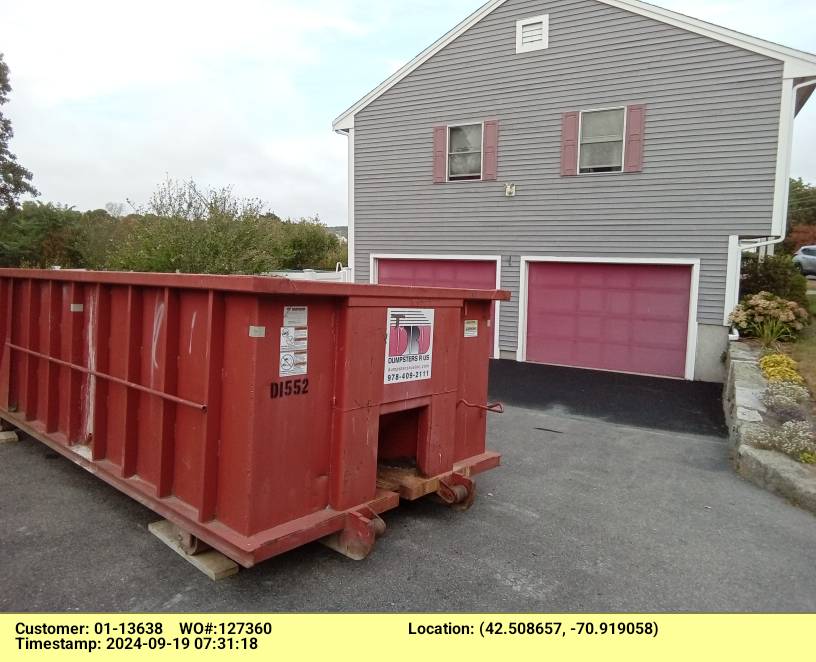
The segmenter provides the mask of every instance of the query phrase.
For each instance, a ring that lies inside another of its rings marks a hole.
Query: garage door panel
[[[687,322],[687,308],[689,296],[688,292],[681,293],[673,292],[638,292],[634,297],[633,313],[640,317],[665,319]]]
[[[683,323],[655,320],[643,321],[632,327],[632,344],[647,347],[652,346],[670,349],[684,348],[687,335],[687,325]]]
[[[496,289],[496,262],[488,260],[398,259],[378,258],[376,268],[378,284],[463,288],[472,289]],[[491,316],[491,325],[494,336],[498,333],[495,317],[496,306],[493,302]]]
[[[526,358],[531,361],[600,369],[680,377],[685,376],[685,364],[691,279],[691,267],[683,265],[603,264],[581,263],[533,262],[529,266]]]

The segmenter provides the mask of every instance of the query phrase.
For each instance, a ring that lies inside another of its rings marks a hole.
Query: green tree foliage
[[[37,190],[31,185],[32,173],[18,163],[14,154],[10,152],[9,144],[13,134],[11,122],[0,113],[0,209],[7,209],[16,207],[19,197],[24,194],[38,195]],[[9,79],[9,69],[0,52],[0,107],[8,102],[8,95],[11,91]]]
[[[119,218],[102,209],[82,213],[59,205],[29,202],[0,216],[0,263],[5,266],[50,267],[55,265],[105,270],[124,270],[166,272],[250,274],[289,269],[334,269],[337,262],[346,263],[346,246],[317,219],[283,220],[267,211],[260,200],[239,198],[228,189],[202,189],[193,182],[168,180],[161,185],[144,207],[134,207],[136,212]]]
[[[809,225],[816,225],[816,186],[810,185],[799,178],[790,180],[789,199],[789,224],[791,227],[804,224]]]
[[[752,253],[743,254],[741,271],[740,294],[743,298],[762,292],[768,292],[784,299],[797,302],[808,310],[807,283],[805,278],[796,268],[790,256],[785,254],[777,254],[761,258]]]
[[[792,254],[802,246],[816,243],[816,186],[811,185],[799,178],[790,180],[788,211],[788,233],[783,244],[784,249]]]

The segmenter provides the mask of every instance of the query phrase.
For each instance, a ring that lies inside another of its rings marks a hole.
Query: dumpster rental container
[[[379,514],[406,499],[435,493],[449,503],[467,507],[474,495],[471,475],[499,465],[499,455],[485,449],[486,413],[500,406],[487,404],[488,360],[492,350],[491,305],[510,296],[507,292],[333,283],[261,277],[0,269],[0,334],[3,348],[0,369],[0,416],[166,518],[186,534],[191,553],[209,544],[245,567],[318,538],[353,558],[364,558],[384,526]]]

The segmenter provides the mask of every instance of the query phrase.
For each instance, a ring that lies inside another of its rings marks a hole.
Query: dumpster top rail
[[[420,286],[380,285],[312,281],[253,275],[218,275],[170,273],[123,272],[70,269],[32,269],[0,268],[0,277],[94,283],[190,289],[202,289],[261,294],[293,294],[309,296],[372,297],[424,297],[473,300],[510,300],[510,292],[503,290],[456,289]]]

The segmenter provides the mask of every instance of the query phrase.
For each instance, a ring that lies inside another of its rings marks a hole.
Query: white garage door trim
[[[518,339],[516,357],[517,361],[526,361],[529,264],[535,262],[585,263],[594,264],[640,264],[663,265],[686,265],[692,268],[689,303],[687,341],[685,367],[685,379],[690,380],[694,379],[694,374],[697,340],[697,303],[699,287],[700,260],[696,258],[631,258],[609,257],[573,257],[551,256],[521,256],[520,263]]]
[[[501,279],[501,256],[489,255],[411,254],[372,253],[369,257],[369,283],[374,284],[378,283],[377,260],[382,259],[392,260],[396,259],[409,260],[450,260],[496,262],[496,289],[500,289]],[[499,358],[500,301],[495,301],[495,320],[494,339],[493,358]]]

